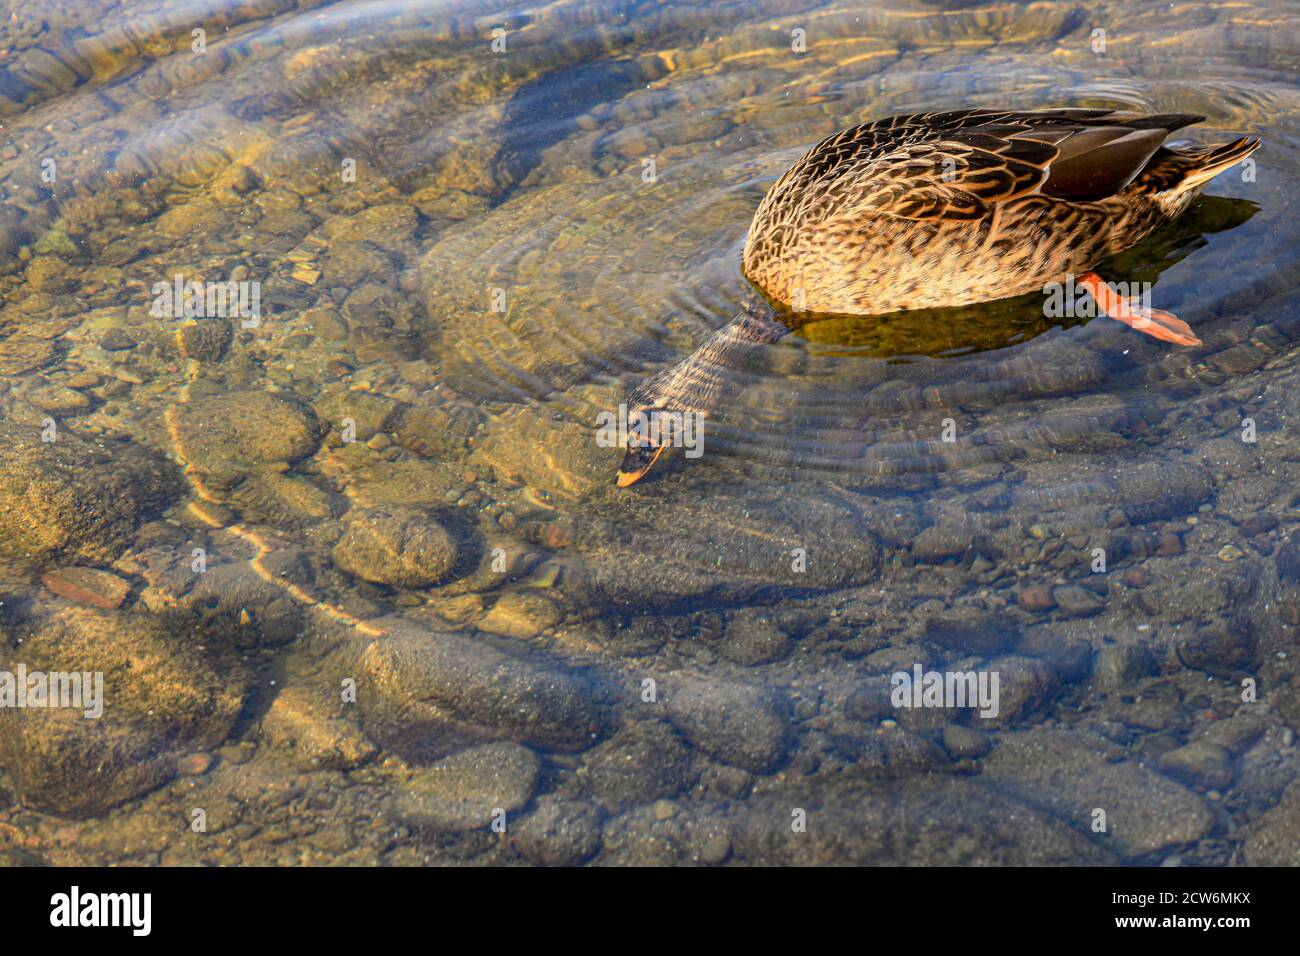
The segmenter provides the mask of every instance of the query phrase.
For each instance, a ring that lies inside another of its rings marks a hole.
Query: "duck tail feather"
[[[1170,151],[1184,161],[1185,167],[1183,177],[1171,187],[1173,191],[1181,192],[1201,186],[1220,173],[1233,166],[1250,155],[1262,144],[1258,137],[1244,136],[1227,143],[1208,146],[1174,148]]]
[[[1206,119],[1205,115],[1186,113],[1146,114],[1130,113],[1117,113],[1111,116],[1111,120],[1132,129],[1161,129],[1170,132],[1201,122]]]

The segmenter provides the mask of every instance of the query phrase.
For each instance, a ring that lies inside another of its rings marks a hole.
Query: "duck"
[[[724,403],[738,386],[729,372],[739,350],[775,343],[818,315],[875,316],[911,310],[969,306],[1069,284],[1089,295],[1102,316],[1166,343],[1189,348],[1202,344],[1185,321],[1134,296],[1121,295],[1093,270],[1183,214],[1210,179],[1248,158],[1261,144],[1259,137],[1243,136],[1216,145],[1165,145],[1171,133],[1205,120],[1204,115],[1079,108],[1030,110],[969,109],[892,116],[843,130],[813,146],[772,185],[754,213],[743,248],[740,268],[750,287],[738,315],[679,362],[648,377],[627,395],[620,412],[626,416],[626,450],[615,481],[623,489],[644,478],[664,452]]]

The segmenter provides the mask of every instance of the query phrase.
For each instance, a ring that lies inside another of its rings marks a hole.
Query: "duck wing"
[[[988,215],[991,205],[1036,192],[1067,200],[1083,201],[1103,198],[1121,190],[1142,171],[1171,131],[1204,119],[1193,114],[1142,114],[1107,110],[1061,109],[1014,112],[972,110],[895,117],[845,131],[819,144],[784,177],[802,183],[808,203],[840,216],[873,213],[914,220],[971,220]]]

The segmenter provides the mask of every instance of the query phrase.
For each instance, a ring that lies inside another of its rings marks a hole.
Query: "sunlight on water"
[[[1295,3],[797,3],[714,3],[138,2],[10,1],[0,38],[0,863],[512,863],[1281,864],[1300,851],[1290,629],[1300,622],[1296,425],[1287,398],[1298,385],[1297,226],[1288,204],[1300,181],[1300,18]],[[1042,295],[872,317],[822,315],[734,362],[737,390],[706,420],[699,457],[671,453],[631,489],[613,483],[624,450],[597,433],[642,378],[680,361],[735,318],[752,292],[739,264],[748,224],[767,190],[810,146],[841,129],[901,112],[1066,106],[1204,114],[1173,140],[1212,144],[1255,134],[1263,148],[1215,179],[1187,214],[1100,268],[1107,281],[1140,284],[1195,331],[1200,347],[1173,347],[1102,317],[1050,313]],[[78,707],[16,706],[19,669],[99,678],[103,696]],[[965,704],[921,694],[930,673],[978,676]]]

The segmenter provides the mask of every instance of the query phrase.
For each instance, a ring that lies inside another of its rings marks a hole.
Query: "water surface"
[[[67,710],[0,710],[0,859],[18,863],[464,863],[1281,864],[1300,853],[1300,708],[1291,683],[1300,594],[1293,389],[1297,388],[1296,222],[1299,21],[1294,3],[589,3],[42,2],[13,4],[0,30],[0,661],[105,674],[105,716],[91,721]],[[707,423],[702,458],[677,456],[630,490],[613,487],[620,452],[597,444],[596,421],[645,375],[682,358],[735,315],[746,295],[739,248],[763,192],[807,147],[839,129],[893,113],[973,107],[1077,106],[1201,113],[1207,121],[1175,135],[1203,143],[1260,135],[1254,162],[1220,175],[1188,214],[1101,270],[1111,281],[1151,282],[1153,302],[1188,321],[1204,345],[1172,348],[1104,319],[1049,319],[1039,297],[882,319],[826,318],[738,363],[743,390]],[[1000,712],[894,706],[890,677],[921,670],[999,675]],[[256,291],[258,314],[188,315],[160,301],[177,280]]]

